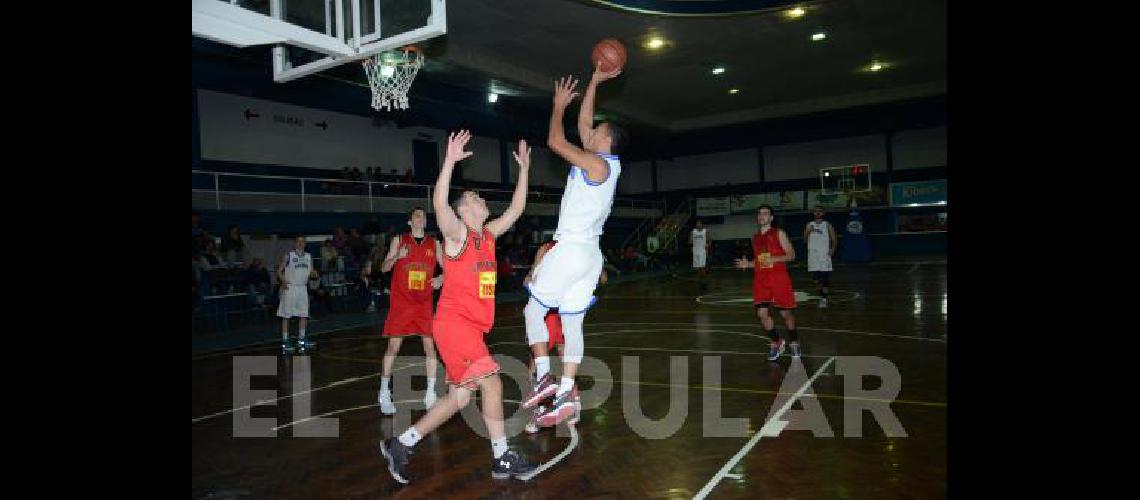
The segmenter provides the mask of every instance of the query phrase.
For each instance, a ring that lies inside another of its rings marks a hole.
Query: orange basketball
[[[604,72],[609,72],[623,67],[626,61],[626,50],[622,43],[615,39],[611,38],[607,38],[597,43],[592,50],[591,58],[595,67],[599,67]]]

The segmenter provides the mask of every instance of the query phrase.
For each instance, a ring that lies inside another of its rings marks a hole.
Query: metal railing
[[[328,178],[313,178],[192,170],[192,190],[194,203],[199,206],[212,205],[215,210],[237,209],[297,211],[352,212],[404,211],[410,208],[391,202],[400,198],[419,206],[430,198],[435,185],[376,180],[358,181]],[[659,213],[665,209],[664,201],[619,197],[615,197],[614,208],[645,209]],[[477,188],[480,194],[490,201],[509,202],[514,190]],[[559,203],[561,193],[551,193],[531,190],[528,194],[528,202],[547,203]],[[464,188],[452,186],[450,191],[459,191]]]

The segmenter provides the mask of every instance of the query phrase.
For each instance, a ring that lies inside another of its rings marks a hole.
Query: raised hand
[[[452,164],[472,156],[473,152],[463,151],[471,138],[470,132],[466,130],[459,130],[461,131],[449,134],[446,154],[444,162]]]
[[[578,81],[571,76],[566,76],[556,81],[555,85],[553,101],[555,107],[564,109],[573,99],[580,94],[574,91]]]
[[[602,82],[614,78],[622,73],[622,68],[618,68],[609,72],[605,72],[600,69],[600,65],[594,69],[595,71],[592,76],[592,79],[597,82]]]
[[[517,162],[522,169],[528,169],[530,165],[530,157],[531,149],[526,142],[525,139],[520,139],[517,152],[512,153],[516,162]]]

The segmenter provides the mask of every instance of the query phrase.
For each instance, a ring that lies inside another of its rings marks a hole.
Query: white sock
[[[389,392],[390,382],[391,377],[382,377],[381,382],[381,391],[384,392]]]
[[[427,390],[431,391],[432,390],[433,390],[436,384],[436,378],[429,377],[428,379],[427,377]]]
[[[569,377],[564,377],[561,377],[561,379],[559,387],[555,397],[557,397],[569,392],[572,388],[574,384],[574,379]]]
[[[536,376],[536,380],[541,380],[544,376],[550,372],[550,360],[548,356],[544,356],[535,358]]]
[[[299,328],[299,338],[301,339],[305,339],[306,337],[306,330],[305,328],[301,328],[300,330]]]
[[[491,440],[491,444],[493,456],[496,459],[500,458],[509,448],[507,443],[507,439],[505,438],[493,439]]]
[[[408,447],[414,447],[422,437],[414,427],[409,427],[405,432],[398,437],[399,442]]]

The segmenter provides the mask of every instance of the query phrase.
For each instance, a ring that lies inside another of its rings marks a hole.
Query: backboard
[[[821,193],[825,195],[847,193],[868,192],[872,190],[870,167],[866,164],[858,164],[824,168],[820,169]]]
[[[446,33],[446,0],[193,0],[192,35],[239,47],[271,45],[274,80],[280,84],[343,64],[361,61],[375,54],[426,40]]]

